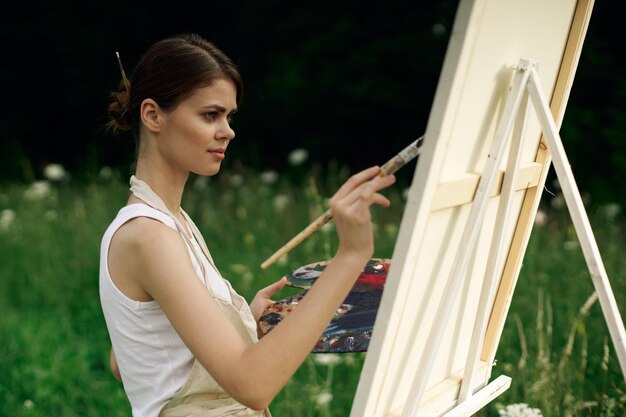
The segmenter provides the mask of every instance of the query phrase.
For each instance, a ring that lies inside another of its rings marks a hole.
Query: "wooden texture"
[[[524,198],[520,212],[519,219],[514,233],[508,258],[505,264],[501,282],[494,303],[493,312],[487,331],[482,354],[483,359],[493,362],[508,310],[532,227],[541,196],[541,188],[536,188],[528,191]],[[575,73],[593,6],[593,0],[578,1],[559,73],[551,100],[551,108],[552,114],[559,127],[563,119],[569,94],[574,80]],[[542,138],[537,149],[535,160],[542,168],[540,183],[544,184],[550,166],[551,160],[544,138]]]
[[[516,65],[521,58],[539,62],[539,74],[546,93],[552,97],[552,109],[558,121],[562,119],[592,7],[592,1],[560,0],[548,2],[537,0],[462,0],[459,5],[446,56],[425,136],[422,155],[415,172],[394,252],[392,264],[350,417],[402,415],[414,378],[427,378],[427,388],[422,397],[417,416],[441,415],[456,404],[474,325],[500,198],[499,194],[507,163],[506,157],[500,161],[500,175],[485,209],[485,217],[457,298],[454,303],[434,362],[428,375],[416,375],[419,362],[426,349],[432,349],[427,340],[432,327],[438,325],[435,314],[441,302],[458,249],[480,175],[483,171]],[[509,220],[501,231],[502,249],[506,255],[494,287],[496,308],[489,306],[491,315],[481,361],[474,374],[472,392],[485,386],[491,376],[491,367],[534,218],[550,159],[541,141],[540,126],[530,110],[523,134],[518,177],[509,207]]]

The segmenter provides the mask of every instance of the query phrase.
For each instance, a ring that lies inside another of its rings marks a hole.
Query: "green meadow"
[[[104,230],[128,197],[127,179],[113,171],[104,169],[98,176],[80,184],[71,180],[47,181],[24,185],[10,185],[0,188],[0,416],[66,416],[130,417],[130,409],[121,385],[111,376],[108,363],[110,346],[98,295],[99,243]],[[493,375],[505,374],[513,378],[511,388],[478,413],[482,416],[626,416],[626,389],[619,363],[567,210],[558,195],[541,206],[541,214],[533,230],[500,344]],[[191,177],[183,206],[201,228],[220,270],[249,301],[257,290],[303,264],[331,258],[337,244],[332,222],[265,271],[259,264],[326,209],[326,199],[347,176],[347,170],[337,166],[290,173],[291,182],[274,172],[256,173],[240,168],[209,179]],[[310,416],[348,417],[365,354],[311,355],[269,408],[275,417]],[[588,212],[622,316],[626,313],[625,222],[619,205],[591,206]],[[391,257],[405,202],[405,187],[399,183],[385,192],[393,203],[389,209],[373,208],[377,257]]]

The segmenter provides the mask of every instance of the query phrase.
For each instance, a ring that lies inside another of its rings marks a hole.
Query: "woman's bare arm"
[[[116,380],[120,381],[121,383],[122,379],[121,374],[119,368],[115,355],[113,348],[111,346],[110,355],[110,365],[111,371]]]
[[[177,232],[158,222],[147,218],[135,219],[120,228],[115,263],[136,283],[160,305],[183,340],[196,357],[226,391],[238,401],[254,409],[264,409],[288,381],[310,352],[338,307],[348,294],[364,265],[373,253],[373,244],[370,214],[370,204],[388,205],[389,201],[377,192],[394,182],[394,177],[375,177],[379,169],[371,168],[354,176],[343,185],[330,202],[340,240],[337,253],[297,308],[272,331],[256,344],[248,345],[243,341],[234,327],[197,278],[190,261],[187,249]]]

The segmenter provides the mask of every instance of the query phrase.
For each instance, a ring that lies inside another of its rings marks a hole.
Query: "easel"
[[[626,382],[626,332],[579,192],[560,137],[542,88],[537,71],[537,62],[521,59],[515,69],[515,74],[485,167],[476,192],[449,278],[436,314],[438,325],[432,327],[412,385],[402,413],[402,417],[413,417],[417,414],[442,337],[476,243],[485,215],[488,198],[497,178],[500,161],[510,140],[509,155],[497,214],[493,240],[490,248],[485,277],[480,296],[479,308],[457,402],[453,408],[441,415],[448,417],[471,416],[510,387],[511,377],[503,375],[473,393],[473,381],[487,325],[489,312],[487,307],[492,305],[492,289],[502,262],[501,241],[509,210],[520,165],[519,156],[526,119],[529,96],[534,107],[564,195],[566,203],[585,257],[618,358],[622,372]]]

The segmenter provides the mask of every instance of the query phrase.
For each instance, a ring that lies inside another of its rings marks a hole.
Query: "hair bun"
[[[111,119],[109,126],[112,127],[115,132],[122,131],[126,131],[132,129],[132,123],[130,109],[130,85],[127,80],[126,82],[122,81],[119,86],[117,91],[111,92],[109,97],[108,112]]]

